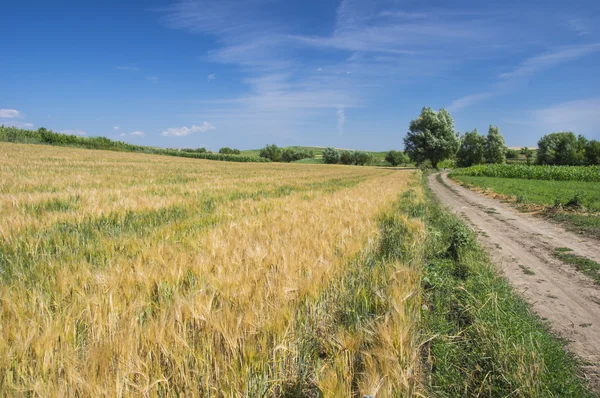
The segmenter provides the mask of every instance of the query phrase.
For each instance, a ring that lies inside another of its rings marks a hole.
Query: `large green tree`
[[[461,140],[461,144],[456,156],[457,158],[457,165],[460,167],[468,167],[473,165],[482,164],[484,161],[484,149],[486,138],[478,133],[477,128],[472,131],[465,133]]]
[[[592,140],[588,142],[585,151],[586,163],[592,165],[600,165],[600,141]]]
[[[498,127],[490,125],[486,139],[484,149],[484,156],[487,163],[497,163],[501,164],[506,162],[506,154],[507,148],[505,144],[504,138],[500,132]]]
[[[337,164],[340,160],[340,152],[337,148],[329,147],[324,150],[322,154],[323,162],[327,164]]]
[[[273,144],[272,145],[268,145],[261,149],[259,155],[260,157],[269,159],[274,162],[280,162],[282,159],[282,150],[277,145]]]
[[[428,107],[424,107],[421,112],[420,116],[416,119],[410,122],[409,131],[407,135],[404,139],[405,149],[410,159],[419,164],[429,160],[433,168],[437,168],[438,163],[455,155],[459,147],[459,141],[457,133],[454,130],[454,122],[449,112],[444,109],[437,112]]]
[[[579,165],[585,162],[585,153],[588,142],[586,138],[581,135],[577,138],[573,132],[558,132],[543,136],[538,142],[538,152],[537,161],[539,164],[560,165]]]
[[[409,160],[407,155],[403,152],[401,151],[391,150],[386,154],[385,158],[385,162],[386,160],[391,165],[395,167],[401,164],[406,164]]]

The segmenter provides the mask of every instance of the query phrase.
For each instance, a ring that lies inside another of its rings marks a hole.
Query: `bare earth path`
[[[439,174],[447,186],[438,181],[435,174],[429,177],[429,186],[442,202],[459,215],[477,232],[481,242],[488,250],[494,262],[520,294],[531,304],[533,309],[540,317],[548,319],[554,331],[570,342],[569,349],[585,362],[584,371],[594,389],[600,392],[600,287],[589,278],[553,257],[554,248],[567,246],[576,254],[600,262],[600,241],[583,237],[544,220],[520,213],[508,206],[462,187],[449,179],[446,174]],[[518,265],[527,266],[534,274],[526,275]]]

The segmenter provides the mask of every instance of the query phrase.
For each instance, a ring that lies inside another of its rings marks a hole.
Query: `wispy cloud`
[[[212,81],[216,80],[216,74],[209,74],[207,78],[208,81]]]
[[[144,132],[140,131],[135,131],[133,132],[128,134],[126,133],[122,133],[118,136],[122,137],[133,136],[141,137],[145,137],[146,134]]]
[[[471,106],[489,99],[505,92],[510,92],[510,85],[518,81],[527,77],[533,76],[538,73],[557,66],[589,55],[600,50],[600,43],[592,43],[594,44],[571,46],[563,46],[526,59],[517,66],[512,71],[500,74],[498,78],[489,91],[467,95],[453,101],[447,108],[450,111],[457,111]]]
[[[481,92],[483,93],[478,93],[465,96],[455,100],[446,108],[448,111],[453,112],[458,111],[462,109],[490,98],[494,96],[494,92]]]
[[[208,119],[223,125],[239,120],[240,124],[251,122],[254,131],[274,130],[282,133],[293,131],[296,125],[305,125],[310,118],[324,120],[335,111],[338,122],[338,135],[345,127],[345,111],[354,107],[367,106],[378,98],[377,93],[421,80],[426,85],[430,76],[441,77],[471,62],[493,59],[503,66],[517,54],[530,54],[532,48],[549,48],[548,52],[525,60],[498,76],[498,69],[490,68],[490,87],[454,100],[448,107],[453,110],[465,109],[509,90],[509,86],[519,79],[596,51],[596,44],[556,48],[561,41],[547,41],[548,33],[554,29],[545,10],[540,11],[526,4],[510,5],[471,4],[468,8],[457,5],[447,9],[406,3],[401,9],[397,0],[341,0],[335,11],[335,22],[331,29],[307,29],[300,17],[292,23],[278,12],[274,0],[180,0],[165,10],[164,21],[168,26],[214,38],[215,48],[204,54],[210,61],[235,65],[245,74],[245,90],[233,97],[203,101],[203,113],[194,116]],[[557,26],[561,20],[554,14]]]
[[[499,77],[506,80],[528,76],[563,63],[577,59],[586,56],[595,52],[600,51],[600,42],[591,44],[576,46],[566,46],[549,51],[543,54],[532,57],[525,60],[516,68],[509,72],[501,74]]]
[[[0,109],[0,118],[17,118],[21,117],[21,115],[20,111],[13,109]]]
[[[113,130],[116,131],[120,130],[120,127],[119,126],[115,126],[114,125]]]
[[[589,26],[583,19],[579,18],[572,18],[567,22],[567,26],[572,30],[577,33],[578,36],[586,36],[590,34],[590,31]]]
[[[148,81],[157,82],[159,81],[159,78],[155,76],[147,76],[146,78]]]
[[[338,107],[337,112],[336,110],[337,120],[337,127],[338,135],[342,135],[343,133],[346,119],[345,112],[343,107]]]
[[[3,125],[9,127],[15,127],[23,129],[32,129],[34,126],[34,124],[28,122],[24,122],[16,121],[13,119],[7,119],[3,120],[0,120],[0,125]]]
[[[181,137],[188,136],[194,133],[203,133],[212,130],[216,129],[216,127],[208,122],[204,122],[203,124],[199,126],[195,125],[188,127],[173,128],[169,128],[161,133],[162,136]]]
[[[534,111],[532,119],[535,124],[541,124],[548,132],[567,131],[572,131],[578,134],[583,134],[590,138],[600,139],[600,126],[598,123],[598,115],[600,115],[600,97],[565,102]]]

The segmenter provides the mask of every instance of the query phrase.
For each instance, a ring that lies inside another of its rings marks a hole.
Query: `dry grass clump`
[[[0,391],[5,394],[29,394],[45,396],[100,395],[302,396],[320,393],[333,397],[380,391],[378,396],[411,395],[419,385],[419,342],[415,328],[419,318],[422,223],[399,215],[391,206],[412,180],[411,173],[352,167],[227,163],[131,154],[0,143],[0,333]]]

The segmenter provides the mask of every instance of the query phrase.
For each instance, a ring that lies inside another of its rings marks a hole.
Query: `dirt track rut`
[[[518,292],[529,302],[536,313],[550,322],[554,331],[570,342],[568,348],[585,362],[583,370],[591,385],[596,391],[600,391],[600,287],[589,278],[553,257],[554,248],[565,247],[572,249],[575,254],[600,262],[600,241],[572,233],[557,225],[529,215],[523,214],[508,206],[460,186],[449,179],[445,173],[441,173],[442,184],[437,179],[437,174],[429,176],[429,186],[443,203],[463,218],[478,234],[480,242],[487,248],[494,262]],[[526,275],[520,265],[528,267],[534,274]]]

